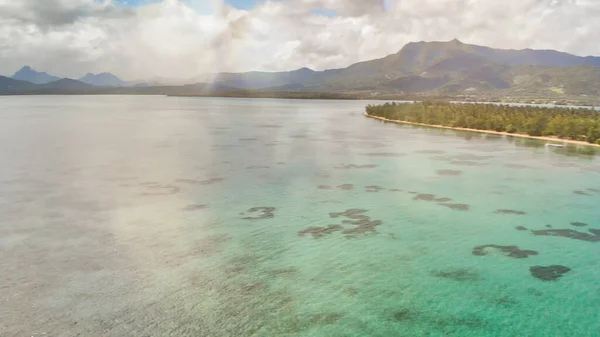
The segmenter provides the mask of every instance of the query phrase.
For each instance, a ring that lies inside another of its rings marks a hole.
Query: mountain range
[[[37,93],[49,90],[60,91],[68,87],[69,92],[76,92],[80,86],[81,91],[102,93],[109,92],[125,93],[158,92],[163,89],[170,93],[192,94],[192,88],[202,88],[202,95],[217,90],[276,92],[349,93],[369,96],[418,94],[423,95],[491,95],[532,97],[561,96],[600,96],[600,57],[583,57],[553,50],[507,50],[467,44],[455,39],[447,42],[413,42],[406,45],[397,52],[383,58],[356,63],[345,68],[316,71],[306,68],[284,72],[264,72],[222,73],[210,75],[213,84],[179,85],[141,84],[134,88],[128,88],[131,84],[110,73],[89,74],[67,83],[54,76],[25,67],[18,71],[11,79],[25,82],[12,82],[0,77],[0,93]],[[140,87],[150,87],[155,89],[140,89]]]
[[[31,82],[35,84],[43,84],[59,80],[61,78],[49,74],[45,72],[38,72],[28,66],[24,66],[11,77],[16,80]]]
[[[419,42],[407,44],[397,53],[378,59],[353,64],[346,68],[321,71],[313,71],[305,67],[296,71],[272,73],[264,72],[230,73],[219,74],[216,80],[220,83],[246,89],[276,89],[280,87],[298,90],[375,91],[408,93],[429,92],[454,93],[464,91],[510,89],[529,91],[536,91],[540,85],[546,84],[558,91],[562,90],[574,94],[581,94],[582,90],[600,94],[600,57],[582,57],[552,50],[505,50],[466,44],[456,40],[445,42]],[[596,83],[588,89],[584,89],[591,81]]]
[[[110,86],[114,87],[125,86],[128,84],[116,76],[110,73],[104,72],[105,73],[96,74],[88,73],[84,76],[78,79],[81,82],[96,86]]]
[[[39,72],[33,69],[29,66],[24,66],[13,75],[12,79],[29,82],[35,84],[46,84],[60,80],[62,78],[43,72]],[[89,73],[76,80],[91,85],[100,87],[109,86],[114,87],[125,86],[127,83],[111,73],[104,72],[106,73],[95,74]]]

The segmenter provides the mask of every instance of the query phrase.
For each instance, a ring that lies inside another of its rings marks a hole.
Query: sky
[[[221,71],[284,71],[307,67],[317,70],[345,67],[356,62],[382,57],[396,52],[410,41],[446,41],[457,38],[463,42],[501,48],[555,49],[579,55],[600,55],[600,0],[292,0],[0,0],[0,75],[9,76],[24,65],[59,76],[76,78],[88,73],[111,72],[126,80],[171,79],[190,79]]]

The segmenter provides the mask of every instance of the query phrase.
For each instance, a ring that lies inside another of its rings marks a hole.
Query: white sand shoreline
[[[600,147],[600,145],[596,144],[589,143],[584,141],[579,141],[559,138],[555,137],[533,136],[522,134],[511,133],[494,131],[490,130],[483,130],[466,128],[445,126],[441,125],[434,125],[422,123],[409,122],[405,121],[393,120],[381,117],[369,115],[366,111],[364,114],[367,117],[389,122],[401,124],[420,126],[444,129],[453,130],[473,132],[489,134],[509,136],[514,137],[534,139],[547,141],[554,142],[559,142],[579,145],[596,147]]]

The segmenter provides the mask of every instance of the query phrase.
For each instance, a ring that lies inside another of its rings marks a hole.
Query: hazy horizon
[[[375,0],[353,1],[329,0],[290,0],[286,1],[246,0],[79,0],[18,1],[0,0],[0,74],[10,76],[25,65],[61,77],[78,78],[87,73],[109,72],[127,80],[144,80],[159,78],[183,80],[219,72],[272,71],[288,71],[306,67],[315,70],[342,68],[354,63],[383,57],[395,53],[406,43],[420,41],[448,41],[456,38],[465,43],[507,49],[552,49],[582,56],[600,55],[600,47],[592,43],[595,32],[600,31],[600,22],[592,20],[600,11],[600,4],[591,1],[563,2],[544,0],[509,1],[501,3],[460,1]]]

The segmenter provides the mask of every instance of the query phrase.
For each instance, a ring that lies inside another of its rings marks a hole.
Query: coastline
[[[565,139],[555,137],[539,136],[533,136],[522,134],[511,133],[494,131],[490,130],[483,130],[466,128],[445,126],[441,125],[434,125],[422,123],[411,122],[387,119],[387,118],[369,115],[365,110],[364,114],[366,117],[399,124],[400,124],[429,127],[434,128],[463,131],[497,135],[540,140],[546,141],[566,143],[585,146],[600,147],[600,145],[581,141]]]

